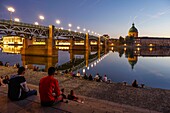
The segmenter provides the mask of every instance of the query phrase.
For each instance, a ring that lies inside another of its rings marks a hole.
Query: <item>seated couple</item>
[[[51,106],[57,103],[64,101],[65,98],[66,100],[66,95],[64,94],[64,90],[63,88],[60,92],[59,83],[58,85],[58,80],[54,78],[55,73],[55,69],[54,67],[50,67],[48,70],[48,76],[46,76],[42,78],[41,78],[39,86],[39,90],[41,103],[42,106]],[[74,94],[72,90],[72,95],[74,98],[73,100],[76,100],[74,99],[78,100],[78,99]],[[73,99],[69,99],[71,100]],[[68,102],[67,100],[66,102]]]

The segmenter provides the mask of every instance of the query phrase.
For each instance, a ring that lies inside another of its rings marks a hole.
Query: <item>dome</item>
[[[133,71],[134,67],[138,60],[137,56],[133,56],[135,57],[130,58],[132,57],[128,57],[128,61],[132,68]]]
[[[131,29],[130,27],[129,32],[138,32],[138,31],[135,27],[133,22]]]

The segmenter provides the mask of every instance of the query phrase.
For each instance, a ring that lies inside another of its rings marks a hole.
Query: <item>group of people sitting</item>
[[[41,103],[42,106],[51,106],[59,102],[63,102],[62,101],[68,102],[68,100],[65,101],[65,99],[73,100],[78,102],[82,102],[83,103],[83,101],[82,101],[76,96],[75,95],[73,90],[71,90],[70,95],[69,93],[68,98],[64,93],[64,89],[60,90],[59,84],[57,79],[55,78],[54,77],[55,73],[55,69],[54,67],[50,67],[48,70],[48,76],[46,76],[40,79],[39,87],[39,91]],[[12,75],[9,80],[8,85],[8,98],[13,101],[22,100],[32,95],[37,95],[37,90],[30,89],[27,85],[27,84],[26,80],[24,76],[26,69],[22,66],[18,68],[18,72],[16,75]]]
[[[6,77],[1,76],[0,79],[0,86],[5,87],[6,87],[6,86],[9,82],[9,76],[7,75],[4,76]]]
[[[93,77],[90,73],[89,77],[85,72],[83,76],[82,77],[80,73],[78,70],[77,74],[74,75],[77,77],[81,77],[85,79],[86,80],[88,80],[93,81],[93,80],[97,82],[106,82],[111,83],[111,80],[106,77],[108,76],[104,75],[104,77],[100,76],[98,72],[94,78]]]
[[[4,65],[2,61],[0,61],[0,66],[2,66],[9,67],[10,65],[10,63],[9,62],[5,62],[5,63]],[[17,63],[12,66],[15,68],[19,68],[21,66],[19,65],[21,64]]]
[[[141,86],[139,85],[138,84],[137,80],[134,80],[131,85],[133,86],[131,87],[140,88],[144,88],[144,84],[141,84]],[[128,84],[126,82],[122,82],[124,83],[122,84],[126,86]]]

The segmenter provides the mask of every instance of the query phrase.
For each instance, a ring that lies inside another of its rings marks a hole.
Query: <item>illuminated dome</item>
[[[134,67],[138,60],[137,56],[133,56],[135,57],[128,57],[128,61],[131,66],[131,67],[133,71]]]
[[[129,29],[128,36],[138,37],[138,31],[134,24],[135,23],[133,23],[131,28]]]

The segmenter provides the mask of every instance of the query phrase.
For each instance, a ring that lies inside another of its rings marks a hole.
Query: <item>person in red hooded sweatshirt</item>
[[[48,70],[48,76],[46,76],[40,79],[39,88],[40,98],[42,107],[43,106],[51,106],[61,101],[63,101],[63,97],[61,95],[62,92],[61,92],[59,87],[58,80],[54,78],[55,73],[55,69],[54,67],[50,67]]]

